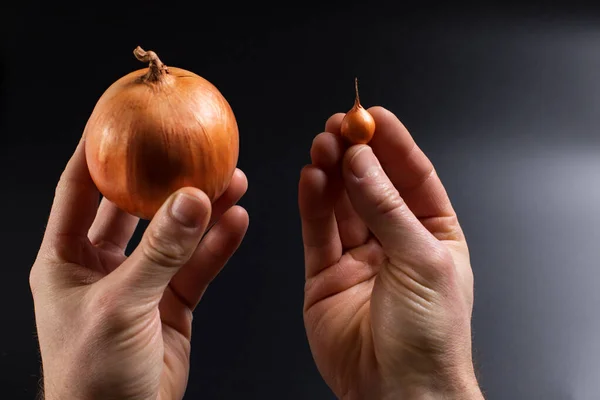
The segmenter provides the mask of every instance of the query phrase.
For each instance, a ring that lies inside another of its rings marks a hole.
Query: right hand
[[[473,303],[473,278],[466,240],[447,194],[431,162],[419,148],[401,122],[390,112],[380,107],[368,109],[376,120],[376,132],[370,145],[345,146],[339,134],[342,113],[329,118],[324,132],[315,138],[311,151],[312,163],[302,171],[299,187],[299,202],[302,221],[306,269],[304,318],[311,349],[319,371],[336,395],[342,399],[483,399],[473,369],[471,345],[471,318]]]

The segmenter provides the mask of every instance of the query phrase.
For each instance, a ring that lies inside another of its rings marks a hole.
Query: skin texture
[[[299,185],[299,203],[302,220],[306,268],[304,319],[310,346],[318,368],[328,385],[340,399],[483,399],[476,381],[471,355],[471,318],[473,302],[473,277],[466,240],[445,190],[430,161],[415,143],[408,131],[392,113],[380,107],[369,108],[376,122],[376,131],[370,145],[357,145],[347,148],[339,133],[344,114],[336,114],[329,119],[324,132],[315,138],[311,151],[312,164],[303,169]]]
[[[467,400],[483,398],[476,381],[471,356],[471,317],[473,302],[473,279],[467,244],[448,196],[433,167],[399,120],[385,108],[369,108],[378,126],[370,145],[346,146],[339,133],[343,113],[330,118],[323,133],[315,138],[311,151],[312,164],[303,169],[298,189],[306,263],[304,318],[310,346],[319,371],[338,398],[348,400],[456,399]],[[192,313],[210,282],[241,243],[249,222],[246,210],[234,205],[248,189],[245,175],[237,169],[226,192],[211,206],[210,198],[196,188],[180,189],[188,207],[173,212],[175,194],[164,203],[151,222],[139,246],[126,258],[124,250],[139,220],[104,199],[98,208],[99,194],[89,174],[82,140],[60,179],[42,245],[30,275],[43,368],[46,399],[182,399],[188,380]]]
[[[182,189],[165,201],[148,227],[139,245],[128,258],[124,251],[138,222],[137,218],[122,211],[104,198],[98,208],[99,194],[89,174],[82,140],[69,162],[59,182],[44,238],[30,276],[43,369],[46,400],[79,399],[152,399],[169,400],[182,398],[187,384],[189,366],[192,312],[207,287],[242,241],[248,225],[248,215],[244,209],[234,205],[247,190],[246,176],[237,169],[228,188],[212,206],[208,197],[200,190],[188,187]]]

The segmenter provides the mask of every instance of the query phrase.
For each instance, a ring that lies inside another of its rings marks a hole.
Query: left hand
[[[139,245],[128,258],[125,249],[138,223],[138,219],[121,211],[112,203],[104,198],[98,208],[99,194],[89,174],[82,140],[61,177],[41,248],[30,274],[30,283],[35,305],[35,313],[43,367],[45,400],[80,399],[121,399],[160,400],[182,399],[186,389],[189,367],[192,312],[208,285],[241,243],[248,225],[248,215],[244,209],[234,205],[247,190],[247,179],[240,169],[236,171],[228,189],[212,206],[207,196],[198,189],[184,188],[169,198],[151,221]],[[205,234],[212,222],[216,224]]]

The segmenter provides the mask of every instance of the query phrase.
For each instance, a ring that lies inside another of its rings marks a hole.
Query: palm
[[[344,394],[350,392],[359,392],[364,383],[360,381],[364,378],[368,381],[372,380],[372,371],[377,371],[371,324],[371,304],[373,291],[378,272],[385,261],[385,253],[375,239],[368,239],[366,243],[346,251],[337,263],[330,266],[324,273],[332,273],[331,281],[346,282],[345,289],[332,296],[314,290],[307,284],[305,312],[306,329],[313,354],[320,371],[328,382],[334,382],[336,392]],[[312,282],[317,282],[319,278],[315,277]],[[354,277],[348,281],[347,277]]]
[[[423,344],[412,340],[411,335],[406,333],[431,329],[424,320],[414,318],[404,298],[389,300],[394,297],[401,297],[407,294],[389,290],[389,286],[381,283],[380,271],[388,269],[388,257],[377,240],[370,237],[365,243],[344,252],[340,259],[307,283],[305,310],[306,327],[312,351],[319,369],[328,382],[335,382],[334,386],[342,398],[348,393],[359,393],[370,392],[370,386],[384,378],[377,373],[382,370],[380,357],[383,351],[392,351],[397,359],[409,358],[410,354],[402,355],[407,349],[416,348]],[[468,303],[472,302],[472,297],[470,269],[458,273],[461,278],[462,289]],[[319,284],[313,284],[324,279],[346,283],[335,295],[319,289]],[[466,246],[455,246],[456,242],[449,242],[447,247],[453,259],[458,260],[466,254]],[[393,323],[386,326],[386,320],[392,313],[395,317]],[[428,312],[435,312],[436,305],[432,304]],[[390,303],[394,303],[395,307],[390,307]],[[383,358],[387,358],[387,354],[383,354]],[[360,225],[354,228],[360,230]]]
[[[128,354],[117,355],[122,363],[134,365],[137,373],[150,378],[149,386],[158,387],[158,400],[168,400],[182,398],[185,392],[189,370],[189,359],[191,348],[191,320],[189,316],[190,310],[173,292],[168,286],[162,300],[154,310],[146,315],[147,320],[155,320],[149,322],[149,326],[155,327],[152,331],[145,331],[143,336],[139,336],[138,340],[145,345],[138,348],[137,352],[133,351]],[[98,258],[105,260],[104,267],[109,269],[118,267],[124,260],[124,256],[117,254],[110,254],[100,249]],[[144,320],[138,323],[143,324]]]
[[[143,381],[150,387],[157,387],[158,398],[164,400],[182,398],[185,391],[189,369],[189,364],[191,327],[190,310],[173,291],[168,286],[159,304],[141,315],[139,319],[130,321],[131,325],[122,325],[122,332],[111,331],[111,339],[112,349],[108,348],[105,352],[120,365],[120,379],[125,382],[143,377]],[[105,290],[106,277],[120,266],[127,258],[119,247],[103,242],[93,244],[88,238],[77,238],[74,242],[65,244],[71,251],[78,247],[82,250],[71,252],[77,256],[72,259],[70,272],[75,276],[85,276],[89,285],[86,291]],[[142,346],[128,346],[124,348],[118,340],[121,335],[125,336],[133,328],[144,325],[153,327],[135,338]],[[134,376],[127,376],[132,371]]]

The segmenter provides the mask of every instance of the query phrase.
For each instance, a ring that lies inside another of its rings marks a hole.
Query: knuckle
[[[40,274],[39,267],[35,264],[34,264],[31,269],[29,275],[29,283],[30,289],[33,295],[35,296],[39,287],[40,278]]]
[[[102,330],[110,330],[114,329],[118,330],[128,325],[132,319],[128,312],[129,308],[124,302],[124,298],[118,291],[112,290],[104,290],[94,293],[92,299],[88,304],[89,310],[89,314],[94,316],[95,325],[102,327]]]
[[[179,242],[168,237],[159,231],[150,231],[146,239],[145,244],[142,248],[144,257],[150,261],[156,264],[168,267],[175,267],[180,265],[187,259],[188,253],[187,249]]]
[[[383,215],[389,215],[394,213],[401,212],[405,206],[405,202],[400,195],[397,189],[391,185],[383,184],[379,184],[379,187],[377,191],[378,194],[376,198],[375,204],[375,208],[377,213]]]
[[[67,180],[65,176],[64,171],[60,176],[57,182],[55,187],[54,194],[55,198],[58,197],[65,192],[65,187],[67,184]]]
[[[450,252],[445,248],[441,246],[433,246],[431,250],[427,253],[427,257],[426,262],[430,266],[432,270],[437,271],[437,273],[446,276],[453,273],[455,270],[454,260]]]
[[[55,199],[67,194],[73,182],[73,180],[68,174],[66,171],[63,171],[58,180],[57,184],[56,184],[54,193],[55,195]]]

